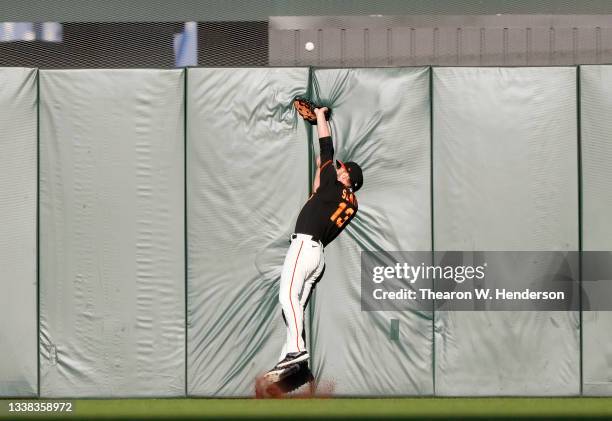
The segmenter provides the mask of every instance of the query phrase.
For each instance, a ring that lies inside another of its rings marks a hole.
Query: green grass
[[[260,419],[361,419],[412,419],[435,418],[441,419],[456,418],[488,419],[493,418],[522,419],[572,419],[577,418],[612,419],[612,398],[445,398],[347,399],[295,399],[273,400],[238,399],[131,399],[109,400],[75,400],[73,414],[65,417],[75,419]],[[8,403],[24,400],[0,400],[0,419],[34,419],[29,415],[7,413]],[[40,414],[36,419],[58,419],[52,416]]]

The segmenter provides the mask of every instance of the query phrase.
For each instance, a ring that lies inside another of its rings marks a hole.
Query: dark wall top
[[[372,14],[395,15],[415,14],[419,15],[436,14],[460,15],[533,14],[612,14],[612,1],[606,0],[573,1],[549,0],[409,0],[311,0],[307,1],[295,0],[98,0],[1,0],[0,5],[0,21],[26,21],[30,22],[45,21],[72,22],[115,22],[204,21],[265,21],[270,16],[313,16],[368,15]]]

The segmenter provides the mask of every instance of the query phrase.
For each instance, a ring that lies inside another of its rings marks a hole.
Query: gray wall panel
[[[306,94],[309,75],[308,68],[260,68],[256,69],[188,69],[188,150],[187,173],[188,201],[188,394],[200,396],[253,396],[256,376],[270,369],[278,360],[285,334],[278,297],[280,273],[298,212],[308,196],[308,136],[305,123],[299,120],[292,106],[293,97]]]
[[[388,312],[362,312],[360,297],[360,251],[365,250],[431,250],[430,189],[429,70],[422,68],[404,69],[340,69],[316,70],[314,76],[316,94],[325,103],[330,104],[334,111],[331,123],[337,158],[359,162],[364,172],[364,187],[357,193],[359,208],[357,216],[346,229],[325,251],[326,269],[312,303],[312,365],[323,391],[338,395],[425,395],[433,393],[432,374],[432,314],[427,312],[394,311]],[[399,321],[400,338],[391,340],[390,329],[394,319]]]
[[[600,64],[612,62],[612,36],[610,15],[517,15],[496,13],[491,15],[423,15],[407,14],[403,15],[319,16],[272,16],[269,20],[269,62],[273,65],[281,65],[294,58],[292,65],[313,65],[312,53],[305,53],[303,42],[290,44],[294,32],[299,37],[311,37],[311,32],[318,32],[318,37],[312,40],[320,51],[331,43],[340,45],[340,49],[348,54],[326,54],[326,60],[317,65],[333,66],[370,67],[408,65],[447,65],[496,66]],[[339,30],[345,36],[339,37]]]
[[[434,70],[434,246],[439,250],[578,250],[578,195],[576,89],[576,70],[572,68],[440,68]],[[580,390],[579,316],[574,312],[440,312],[436,313],[436,394],[441,395],[576,395]]]
[[[513,63],[517,65],[527,65],[527,59],[526,49],[527,41],[527,28],[504,28],[505,34],[505,48],[506,52],[504,56],[504,64]]]
[[[40,79],[41,105],[41,178],[40,285],[41,395],[47,397],[73,396],[77,397],[182,396],[185,392],[185,342],[184,175],[183,71],[178,70],[81,70],[75,71],[42,71]]]
[[[444,15],[461,13],[470,15],[503,13],[508,14],[532,13],[565,15],[574,13],[591,14],[612,13],[612,5],[606,0],[591,0],[587,2],[560,2],[556,0],[543,0],[536,3],[531,0],[518,0],[510,2],[503,0],[466,0],[459,2],[455,0],[429,1],[379,0],[375,2],[368,0],[337,1],[317,0],[306,2],[299,0],[245,0],[239,1],[207,0],[205,8],[199,1],[171,0],[135,0],[128,2],[120,0],[108,0],[101,4],[95,0],[55,0],[52,9],[48,7],[48,0],[4,0],[0,6],[0,14],[8,21],[87,21],[172,21],[195,20],[225,21],[238,20],[264,20],[271,16],[311,15],[314,11],[321,15],[368,15],[372,14],[399,15],[439,14]]]
[[[612,211],[612,135],[612,66],[582,66],[580,70],[581,96],[582,163],[583,213],[583,247],[585,251],[601,250],[612,251],[612,224],[609,219]],[[612,339],[610,335],[612,328],[612,311],[583,312],[583,392],[587,395],[612,395]]]
[[[37,323],[36,276],[37,269],[36,252],[37,162],[37,120],[36,111],[37,91],[36,70],[23,68],[0,68],[0,148],[0,378],[0,396],[32,396],[37,394]]]
[[[314,29],[296,32],[298,37],[296,46],[299,47],[296,52],[301,66],[311,66],[320,64],[321,58],[321,42],[319,42],[318,31]],[[307,42],[311,42],[320,47],[309,51],[305,49],[305,45]]]

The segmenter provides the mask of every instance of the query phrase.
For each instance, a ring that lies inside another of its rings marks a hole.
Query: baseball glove
[[[318,124],[317,123],[315,112],[314,113],[315,108],[321,107],[304,98],[299,97],[294,100],[293,104],[297,111],[300,116],[305,120],[314,125]],[[326,120],[329,120],[329,118],[331,111],[329,107],[325,114]]]

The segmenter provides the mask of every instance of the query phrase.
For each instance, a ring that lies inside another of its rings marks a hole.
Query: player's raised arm
[[[319,187],[320,183],[320,168],[321,162],[320,157],[316,157],[316,170],[313,183],[312,192],[313,193],[315,193]]]
[[[319,108],[315,108],[314,112],[316,116],[317,122],[317,130],[319,139],[325,137],[331,136],[330,130],[329,128],[329,124],[326,117],[326,113],[329,109],[326,107]]]
[[[327,107],[321,107],[314,110],[317,122],[317,133],[319,138],[320,154],[319,181],[320,186],[329,182],[334,182],[336,179],[336,173],[333,162],[334,150],[329,124],[326,118]]]
[[[303,98],[295,98],[293,104],[299,115],[311,124],[317,125],[317,134],[319,139],[320,151],[320,160],[317,164],[317,169],[313,186],[313,192],[317,191],[320,187],[335,182],[337,175],[333,164],[334,150],[330,127],[328,121],[330,110],[326,107],[318,107],[308,100]]]

